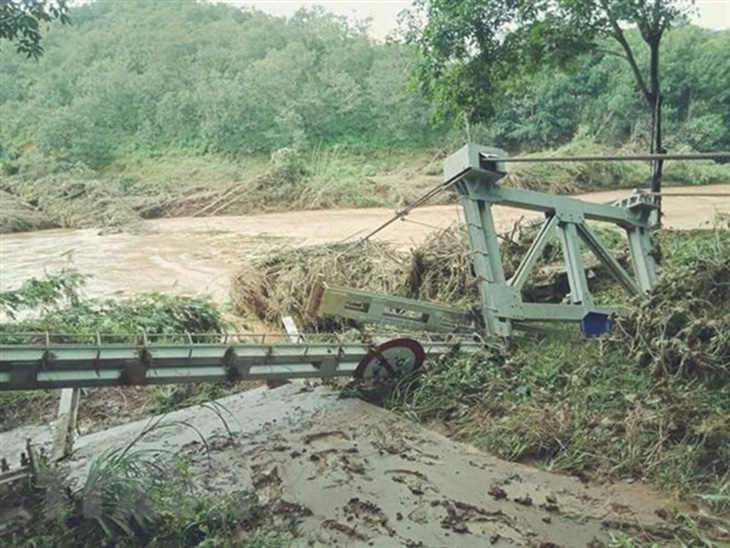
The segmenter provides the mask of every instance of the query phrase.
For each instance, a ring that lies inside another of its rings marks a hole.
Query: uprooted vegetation
[[[252,315],[267,322],[278,323],[283,316],[294,315],[305,331],[328,331],[346,324],[332,318],[320,319],[310,305],[319,283],[324,282],[332,286],[349,287],[446,304],[467,311],[474,311],[480,303],[477,279],[473,271],[466,231],[464,225],[453,225],[433,234],[420,245],[408,252],[400,252],[387,243],[367,241],[280,249],[242,269],[233,279],[231,298],[238,312],[244,315]],[[560,302],[569,291],[566,272],[554,265],[561,253],[559,241],[556,236],[545,247],[530,281],[522,293],[531,302]],[[502,258],[506,278],[513,275],[539,230],[539,225],[516,223],[510,231],[500,235]],[[620,234],[610,229],[598,229],[596,235],[619,254],[619,262],[626,264],[627,258]],[[606,285],[605,268],[594,259],[588,259],[586,263],[591,288],[595,290]]]
[[[698,379],[707,384],[720,386],[727,385],[730,380],[730,240],[727,229],[674,237],[674,242],[667,242],[667,253],[680,253],[684,260],[678,261],[669,255],[664,274],[648,298],[637,300],[630,314],[619,319],[617,326],[618,337],[627,353],[642,367],[650,369],[656,374],[688,379]]]
[[[143,220],[168,217],[238,215],[271,211],[357,207],[400,207],[411,202],[441,181],[442,161],[457,145],[448,150],[434,148],[414,149],[408,148],[361,151],[346,148],[302,150],[284,148],[274,151],[268,158],[262,155],[247,157],[194,156],[124,159],[100,171],[81,165],[50,161],[31,163],[0,182],[0,204],[6,204],[0,217],[0,232],[15,232],[55,227],[76,228],[125,228]],[[635,187],[650,175],[647,165],[626,162],[610,163],[577,162],[565,164],[511,164],[504,185],[555,193],[568,194],[597,190]],[[730,167],[710,162],[668,162],[664,177],[668,184],[695,184],[730,181]],[[535,156],[558,154],[608,154],[616,151],[589,141],[579,140],[554,150],[540,153]],[[452,203],[453,193],[443,192],[429,203]]]
[[[401,260],[390,245],[377,243],[368,243],[364,245],[344,243],[278,251],[241,270],[234,278],[231,293],[232,299],[239,313],[249,313],[267,322],[278,323],[283,316],[293,314],[301,321],[301,328],[308,330],[327,329],[326,322],[321,322],[310,309],[310,303],[320,281],[325,280],[334,285],[350,285],[379,292],[392,293],[397,291]]]
[[[3,233],[52,227],[77,228],[118,228],[130,226],[141,220],[167,217],[237,215],[287,210],[317,209],[339,207],[369,207],[408,203],[439,181],[441,153],[433,149],[415,150],[376,150],[368,153],[316,149],[304,151],[284,148],[274,151],[269,158],[263,155],[235,158],[210,155],[154,158],[130,158],[99,171],[83,165],[73,165],[50,161],[22,169],[17,174],[3,178],[0,184],[1,198],[14,204],[14,210],[0,224]],[[450,197],[444,193],[440,200],[449,201]]]

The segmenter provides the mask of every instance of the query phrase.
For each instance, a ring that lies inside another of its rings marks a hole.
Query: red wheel
[[[358,379],[373,378],[378,379],[391,378],[399,374],[409,374],[420,369],[425,358],[425,353],[421,344],[414,340],[404,338],[389,341],[370,350],[358,365],[353,376]]]

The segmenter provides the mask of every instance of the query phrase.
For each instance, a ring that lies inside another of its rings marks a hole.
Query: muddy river
[[[230,276],[244,263],[277,247],[355,240],[392,216],[393,211],[379,208],[287,212],[247,216],[161,219],[143,222],[122,233],[105,234],[97,229],[71,230],[52,230],[0,235],[0,289],[13,289],[29,278],[71,267],[91,276],[86,289],[88,296],[97,297],[155,291],[182,294],[210,294],[218,303],[227,301]],[[709,225],[718,212],[730,213],[729,184],[698,187],[675,187],[666,190],[667,194],[700,193],[714,195],[691,197],[680,196],[665,199],[665,225],[672,228],[690,229]],[[431,232],[448,226],[461,218],[460,206],[426,206],[411,213],[407,221],[394,223],[376,237],[403,248],[418,244]],[[516,220],[537,216],[527,211],[497,207],[494,212],[499,229],[509,229]],[[588,201],[605,202],[625,196],[629,191],[620,190],[582,195]]]

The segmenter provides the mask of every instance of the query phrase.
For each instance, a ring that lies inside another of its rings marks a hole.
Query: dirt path
[[[218,416],[209,409],[196,407],[171,413],[164,419],[168,426],[143,438],[136,448],[155,453],[172,463],[179,456],[190,464],[190,475],[205,496],[253,488],[281,527],[290,529],[294,520],[298,537],[295,546],[466,547],[488,546],[545,547],[586,546],[593,538],[606,538],[619,527],[633,530],[662,524],[660,509],[669,504],[661,495],[638,484],[587,486],[579,480],[505,462],[419,426],[405,419],[356,399],[339,399],[326,387],[309,388],[303,384],[291,384],[271,391],[264,387],[220,400],[232,438]],[[143,421],[80,437],[70,464],[74,476],[82,478],[91,459],[110,448],[126,446],[149,422]],[[26,431],[16,435],[12,432],[1,434],[3,453],[23,447]],[[44,440],[45,433],[34,430],[36,442]],[[209,450],[204,446],[198,433],[206,439]]]
[[[192,218],[173,218],[143,222],[131,232],[101,235],[98,230],[56,230],[0,235],[0,290],[16,287],[26,279],[63,268],[73,268],[92,276],[86,288],[90,296],[112,296],[119,293],[131,294],[148,291],[172,292],[182,294],[210,293],[219,302],[227,301],[230,276],[245,262],[275,246],[327,243],[360,237],[392,215],[392,211],[384,209],[340,209],[292,212],[236,217]],[[460,207],[454,205],[424,207],[413,212],[405,222],[398,222],[379,234],[378,238],[406,248],[422,241],[433,230],[446,227],[460,218]],[[718,212],[730,213],[730,198],[719,197],[669,198],[665,200],[665,224],[669,227],[687,229],[707,225]],[[495,215],[499,228],[506,230],[522,217],[530,218],[537,215],[519,210],[497,207]],[[730,185],[667,188],[667,193],[696,192],[721,194],[730,192]],[[588,194],[580,197],[593,202],[605,202],[628,195],[626,190]]]

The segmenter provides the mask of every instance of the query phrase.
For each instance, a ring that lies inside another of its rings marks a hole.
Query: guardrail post
[[[61,396],[59,404],[58,418],[54,433],[51,457],[52,461],[58,461],[71,455],[77,423],[78,409],[80,401],[80,388],[66,388],[61,390]]]

